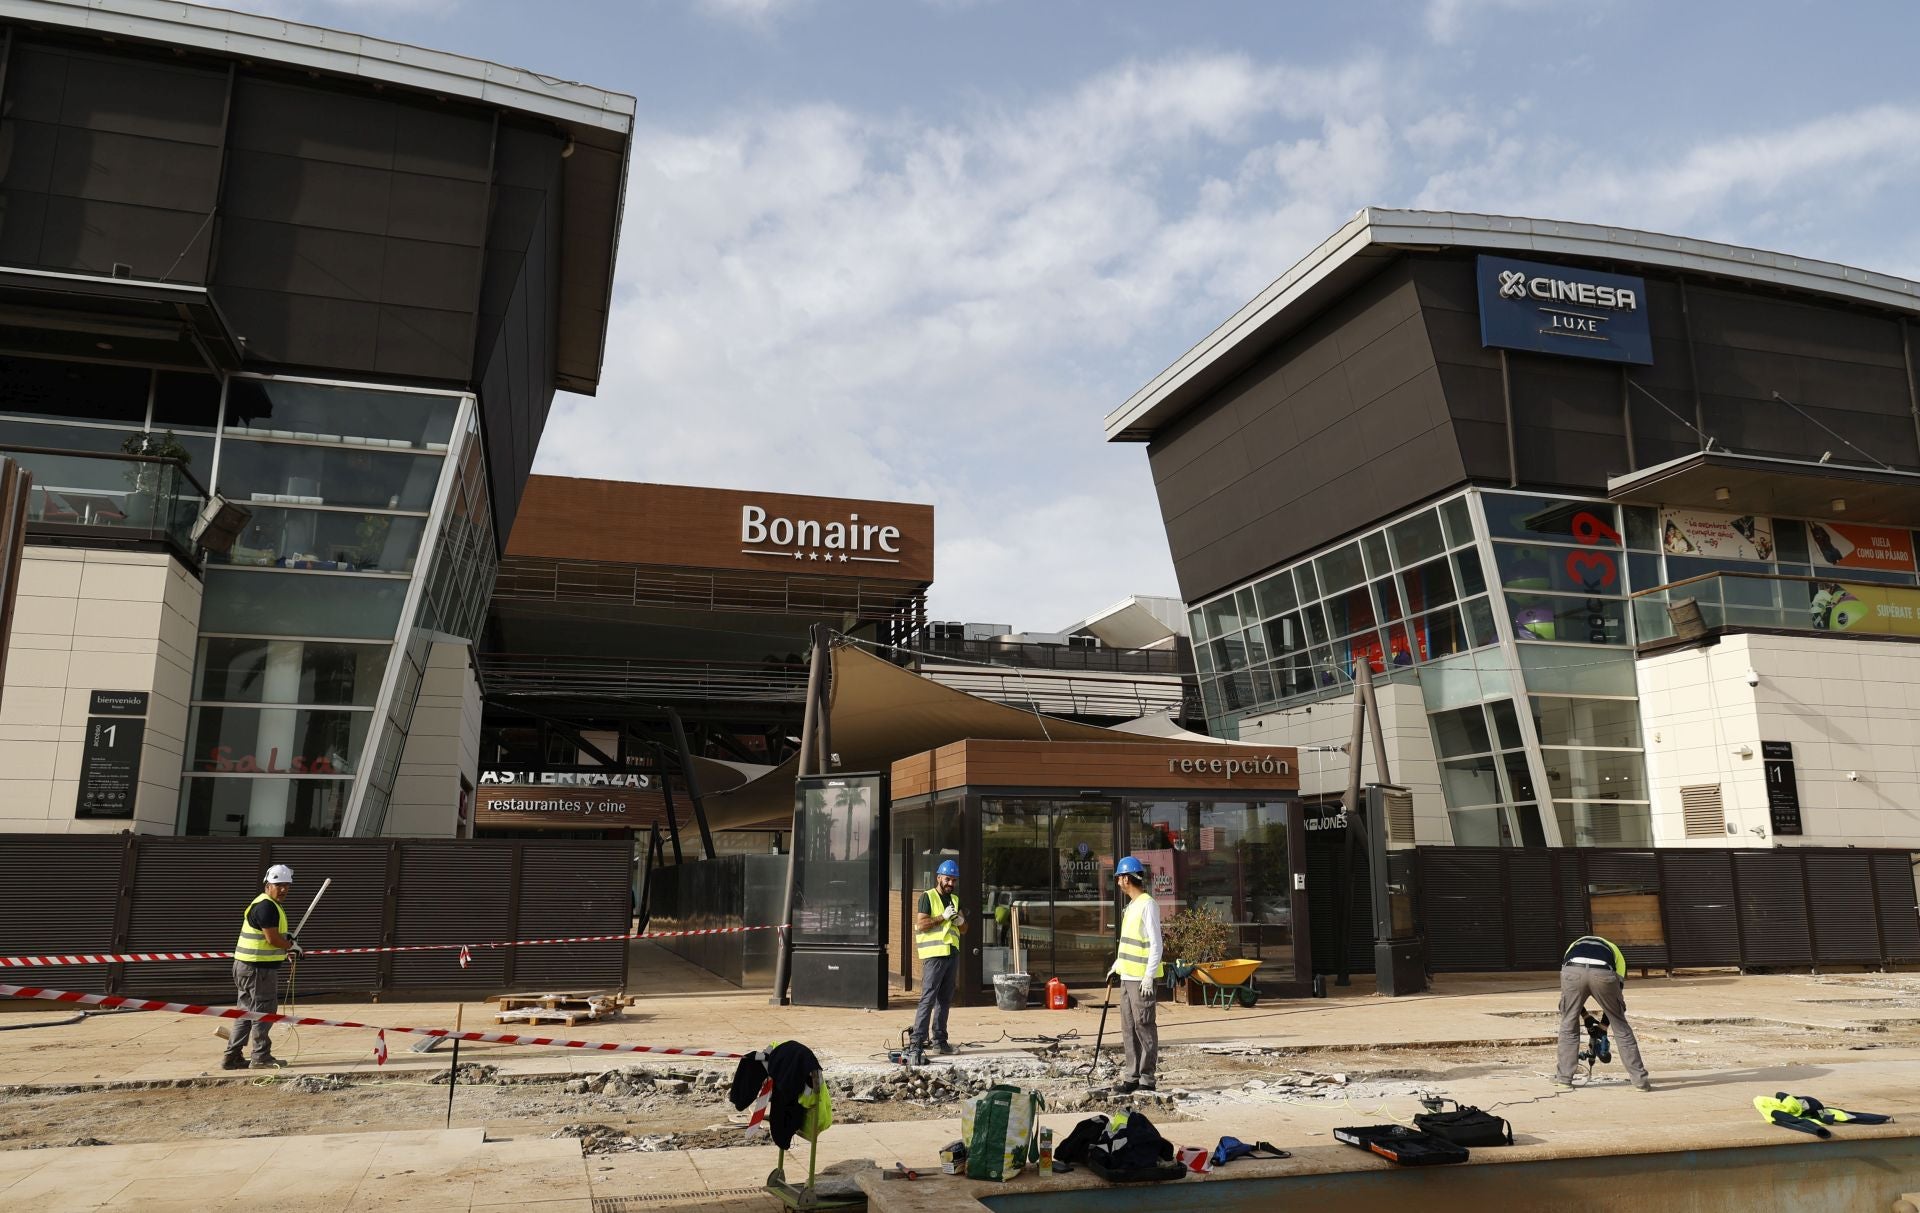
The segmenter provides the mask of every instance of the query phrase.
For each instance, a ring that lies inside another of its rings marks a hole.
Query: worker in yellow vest
[[[916,950],[921,963],[922,992],[910,1038],[910,1057],[913,1065],[925,1064],[925,1050],[930,1046],[944,1056],[955,1052],[948,1039],[948,1017],[956,982],[961,936],[967,929],[966,920],[959,907],[956,889],[960,872],[957,862],[949,858],[937,866],[934,886],[921,894],[916,902]]]
[[[1148,891],[1145,865],[1130,854],[1120,859],[1114,871],[1121,890],[1129,901],[1123,914],[1117,959],[1108,974],[1120,978],[1122,989],[1122,1033],[1128,1076],[1116,1089],[1120,1094],[1156,1090],[1158,1053],[1155,984],[1164,977],[1163,944],[1158,904]]]
[[[281,971],[289,957],[298,958],[301,949],[290,931],[283,901],[294,883],[291,868],[277,864],[270,867],[264,877],[264,891],[250,903],[245,913],[234,951],[233,974],[237,991],[236,1005],[245,1010],[267,1013],[277,1012]],[[287,1064],[272,1055],[270,1043],[270,1024],[242,1019],[233,1023],[222,1066],[225,1070],[279,1068]],[[243,1056],[250,1039],[253,1045],[251,1063]]]

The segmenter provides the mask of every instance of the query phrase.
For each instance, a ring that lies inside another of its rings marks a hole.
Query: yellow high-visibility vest
[[[274,963],[284,961],[287,954],[284,949],[271,946],[263,930],[251,926],[248,920],[253,907],[263,901],[273,902],[278,915],[277,929],[284,938],[289,929],[285,908],[263,892],[251,902],[243,914],[242,926],[234,951],[234,959],[251,963]]]
[[[1146,936],[1145,914],[1148,894],[1142,893],[1131,901],[1124,914],[1118,952],[1118,973],[1122,979],[1139,981],[1148,979],[1147,965],[1150,943]],[[1157,981],[1165,975],[1164,959],[1152,975],[1152,979]]]
[[[960,936],[956,923],[942,919],[947,903],[938,890],[929,888],[926,892],[931,916],[937,920],[934,929],[916,933],[917,954],[921,959],[936,958],[957,954],[960,948]]]

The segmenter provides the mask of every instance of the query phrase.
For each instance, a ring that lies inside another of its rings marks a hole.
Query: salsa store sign
[[[623,787],[538,787],[507,785],[482,785],[475,790],[475,822],[478,829],[530,826],[569,829],[643,829],[664,820],[664,799],[656,789]]]
[[[1492,256],[1480,256],[1477,271],[1483,346],[1509,348],[1557,355],[1638,364],[1654,362],[1643,278]]]

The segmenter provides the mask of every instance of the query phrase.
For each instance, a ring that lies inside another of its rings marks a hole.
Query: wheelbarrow
[[[1251,1006],[1256,1003],[1258,995],[1254,980],[1257,971],[1263,962],[1256,959],[1237,959],[1224,961],[1197,963],[1190,974],[1201,983],[1204,1005],[1227,1007],[1238,1005]]]

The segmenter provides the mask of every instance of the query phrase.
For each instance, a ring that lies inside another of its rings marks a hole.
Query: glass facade
[[[497,563],[477,417],[471,396],[256,376],[214,376],[117,364],[0,355],[0,448],[77,452],[71,455],[21,453],[36,475],[34,521],[137,529],[170,535],[184,548],[199,494],[157,482],[173,465],[85,457],[136,453],[169,456],[251,516],[231,550],[207,556],[178,825],[181,833],[262,836],[378,833],[434,637],[477,638]]]
[[[179,821],[180,833],[254,836],[379,834],[432,639],[441,632],[473,640],[496,565],[477,427],[471,397],[273,378],[233,377],[228,383],[212,470],[215,491],[249,509],[252,517],[229,552],[208,558]]]
[[[1601,502],[1475,489],[1425,508],[1198,606],[1190,613],[1210,727],[1228,737],[1248,715],[1349,693],[1358,662],[1365,660],[1379,681],[1415,679],[1426,708],[1454,841],[1465,846],[1650,845],[1651,821],[1639,728],[1628,594],[1668,578],[1651,518]]]
[[[1189,614],[1201,690],[1211,731],[1232,738],[1246,717],[1349,693],[1360,661],[1380,680],[1417,679],[1428,716],[1454,841],[1462,845],[1651,846],[1652,830],[1633,645],[1674,635],[1667,607],[1678,598],[1695,598],[1710,625],[1818,630],[1835,626],[1827,602],[1853,583],[1920,586],[1920,532],[1824,520],[1740,516],[1479,488],[1408,515],[1194,606]]]

